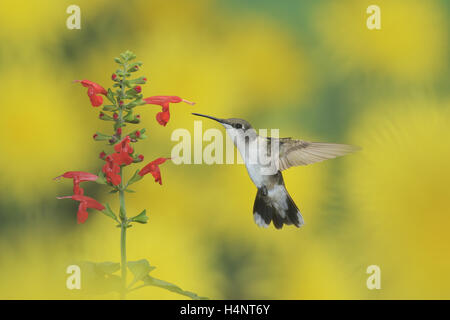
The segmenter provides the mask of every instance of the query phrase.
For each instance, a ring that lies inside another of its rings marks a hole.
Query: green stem
[[[127,283],[127,268],[126,245],[126,239],[127,223],[127,219],[125,205],[124,192],[122,186],[119,192],[121,219],[121,274],[122,282],[121,299],[126,299]],[[122,175],[122,169],[121,171],[121,177]]]
[[[120,215],[121,223],[121,259],[121,275],[122,283],[120,297],[122,300],[126,299],[127,285],[127,268],[126,245],[126,234],[128,222],[126,212],[124,190],[124,186],[123,179],[124,181],[122,166],[120,172],[121,179],[121,183],[119,187]],[[121,99],[123,98],[125,89],[125,85],[123,82],[125,79],[125,75],[124,75],[121,86]],[[119,116],[119,120],[121,124],[123,121],[123,111],[120,107]],[[124,74],[126,71],[126,63],[124,66]]]

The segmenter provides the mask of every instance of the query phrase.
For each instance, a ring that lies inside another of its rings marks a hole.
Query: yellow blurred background
[[[81,30],[66,29],[67,8],[73,1],[47,1],[2,0],[0,6],[0,72],[2,105],[0,123],[0,299],[42,299],[117,298],[117,293],[96,294],[66,290],[66,267],[76,261],[120,261],[119,229],[103,214],[93,211],[85,224],[76,225],[77,202],[56,200],[56,196],[71,194],[71,181],[54,182],[52,178],[72,169],[97,173],[103,164],[98,155],[105,145],[92,141],[92,133],[108,126],[98,119],[98,110],[91,107],[84,88],[70,82],[75,79],[88,79],[111,87],[110,76],[116,67],[112,58],[129,48],[145,63],[139,74],[150,79],[143,89],[144,95],[177,95],[196,102],[196,106],[172,105],[168,127],[160,127],[154,119],[158,106],[142,106],[139,110],[150,138],[135,146],[148,160],[169,155],[175,143],[169,139],[174,129],[185,128],[193,133],[193,112],[246,119],[257,128],[280,128],[280,135],[315,141],[350,143],[363,147],[360,153],[312,166],[289,169],[284,175],[287,187],[307,222],[303,228],[260,229],[253,223],[252,208],[256,192],[243,165],[175,165],[168,162],[161,167],[163,186],[156,184],[149,176],[134,187],[136,194],[127,194],[128,211],[136,214],[146,207],[150,223],[132,227],[128,233],[128,260],[148,259],[157,268],[151,274],[212,299],[450,299],[450,191],[449,2],[409,0],[345,1],[248,1],[239,0],[76,1],[81,10]],[[133,299],[179,299],[180,295],[150,287],[129,294]],[[366,7],[376,3],[381,9],[381,30],[366,29]],[[381,290],[368,290],[366,267],[377,264],[381,269]],[[116,196],[107,194],[102,186],[86,184],[86,194],[117,206]],[[218,128],[216,123],[204,121],[203,128]]]

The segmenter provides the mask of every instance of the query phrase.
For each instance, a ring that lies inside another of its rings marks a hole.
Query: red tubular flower
[[[122,141],[114,146],[115,151],[119,153],[122,152],[128,153],[129,154],[133,153],[133,149],[130,145],[131,138],[128,136],[126,136]]]
[[[75,195],[82,195],[84,194],[84,190],[80,187],[80,183],[82,182],[89,181],[96,181],[98,178],[98,176],[87,172],[77,171],[69,171],[58,177],[54,178],[54,180],[58,180],[62,178],[66,178],[73,179],[73,185],[74,183],[73,191]]]
[[[120,171],[120,165],[128,165],[133,163],[133,157],[130,156],[134,151],[130,144],[131,138],[127,135],[123,140],[114,146],[116,152],[111,154],[106,157],[106,164],[104,165],[102,170],[105,174],[106,178],[108,182],[118,186],[121,182]]]
[[[188,101],[177,96],[153,96],[143,99],[147,104],[161,105],[160,106],[162,107],[162,111],[158,113],[157,112],[156,118],[157,122],[162,126],[166,126],[170,118],[169,105],[171,103],[176,103],[183,102],[187,103],[191,105],[194,105],[195,103]]]
[[[143,176],[149,173],[151,173],[155,179],[155,182],[158,182],[161,186],[162,184],[161,175],[159,167],[159,165],[163,164],[166,160],[170,160],[170,158],[159,158],[155,160],[146,165],[144,168],[140,170],[138,174],[141,176]]]
[[[92,106],[97,107],[103,104],[103,98],[97,94],[103,94],[105,97],[107,94],[107,92],[103,87],[96,83],[89,80],[76,80],[73,82],[80,82],[83,86],[88,88],[88,92],[87,93],[90,99]]]
[[[111,156],[107,156],[106,159],[106,163],[103,167],[102,170],[105,175],[108,182],[114,185],[119,185],[121,182],[120,169],[120,165],[116,164],[114,160]]]
[[[91,208],[101,211],[102,211],[106,208],[103,205],[94,199],[86,196],[76,194],[72,196],[57,197],[57,199],[65,199],[69,198],[80,202],[77,214],[77,220],[79,224],[85,222],[88,217],[88,213],[86,209]]]

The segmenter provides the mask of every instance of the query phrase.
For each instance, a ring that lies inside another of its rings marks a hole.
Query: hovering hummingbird
[[[238,149],[246,166],[249,175],[252,181],[258,189],[253,208],[254,221],[258,226],[267,228],[272,221],[276,229],[281,229],[284,224],[299,227],[304,224],[302,215],[286,189],[281,171],[294,166],[306,165],[344,155],[358,150],[359,148],[351,145],[330,143],[311,142],[289,138],[262,137],[256,133],[255,129],[245,120],[236,118],[222,119],[196,113],[192,114],[211,119],[220,123],[225,127],[228,134]],[[273,162],[269,166],[261,161],[255,161],[255,159],[260,160],[260,158],[275,159],[276,170],[272,170]]]

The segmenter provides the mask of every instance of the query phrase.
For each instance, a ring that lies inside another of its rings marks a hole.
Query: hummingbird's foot
[[[267,196],[268,195],[268,191],[266,186],[263,186],[260,188],[259,189],[261,192],[263,196]]]

